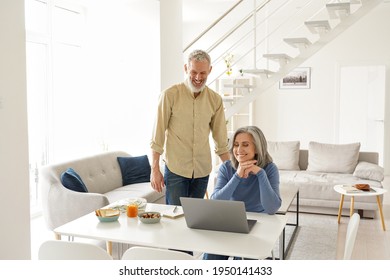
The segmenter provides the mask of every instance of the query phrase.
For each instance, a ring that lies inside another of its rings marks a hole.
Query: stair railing
[[[336,24],[336,28],[331,28],[333,34],[315,34],[308,31],[305,20],[312,21],[316,18],[320,18],[327,13],[326,4],[340,2],[325,0],[307,0],[303,2],[298,2],[294,0],[275,1],[265,0],[258,4],[256,0],[250,12],[235,25],[233,21],[229,22],[227,16],[234,17],[233,13],[244,1],[239,1],[220,17],[185,48],[184,52],[197,43],[202,38],[206,40],[205,35],[215,28],[217,24],[225,20],[231,28],[216,40],[214,40],[206,50],[213,53],[213,71],[209,77],[208,86],[215,86],[217,81],[226,73],[226,67],[223,60],[226,53],[234,53],[235,57],[231,66],[244,68],[251,62],[256,68],[264,62],[264,70],[269,70],[273,63],[269,59],[257,54],[262,47],[264,53],[277,52],[282,49],[281,53],[289,54],[298,52],[298,56],[292,55],[292,60],[285,66],[278,65],[278,72],[265,79],[261,77],[261,82],[253,91],[253,96],[247,96],[239,100],[231,107],[227,108],[225,113],[228,118],[240,109],[246,103],[255,101],[258,92],[263,92],[279,80],[295,67],[299,66],[309,57],[319,50],[327,42],[342,32],[346,25],[358,20],[359,14],[365,14],[358,7],[358,13],[353,13]],[[310,48],[303,49],[294,49],[284,43],[282,39],[291,36],[297,37],[298,33],[303,33],[302,37],[309,38],[313,37],[315,42],[311,42]],[[367,11],[378,4],[381,0],[369,0],[355,1],[351,0],[350,3],[367,6]],[[280,17],[280,21],[273,25],[272,17]],[[265,31],[261,38],[257,40],[256,36],[259,31]],[[253,26],[249,27],[246,23],[253,18]],[[253,42],[247,43],[251,37],[253,35]],[[253,59],[249,56],[253,53]],[[251,7],[242,6],[246,9]],[[256,23],[258,18],[262,19]]]
[[[246,23],[250,20],[254,18],[271,0],[265,0],[256,7],[251,11],[231,29],[223,35],[208,48],[205,50],[210,53],[219,46],[234,33],[238,30]],[[186,51],[197,42],[218,24],[221,20],[225,18],[233,12],[243,1],[244,0],[240,0],[232,7],[220,17],[215,21],[198,36],[186,47],[185,46],[184,52]],[[223,56],[230,50],[235,48],[233,47],[241,42],[243,38],[247,37],[256,30],[254,26],[251,30],[241,37],[241,40],[237,40],[229,49],[224,52],[220,54],[214,59],[213,64],[219,63],[223,58]],[[223,71],[208,82],[209,85],[214,83],[217,79],[224,75],[224,71]],[[246,54],[252,51],[257,47],[253,44],[254,46],[250,48]]]
[[[255,16],[260,10],[264,8],[266,4],[267,4],[272,0],[266,0],[261,4],[253,11],[251,12],[244,18],[234,27],[224,35],[218,40],[210,47],[206,50],[209,52],[210,52],[216,48],[218,46],[230,36],[247,22]]]
[[[209,26],[191,42],[184,48],[183,52],[185,52],[197,42],[207,33],[214,27],[224,18],[229,14],[245,0],[240,0],[236,3],[222,15]]]
[[[213,50],[231,35],[256,15],[262,9],[271,1],[268,0],[259,5],[255,10],[251,12],[234,27],[210,47],[206,51],[210,52]],[[278,9],[276,9],[270,14],[259,22],[255,24],[253,28],[246,33],[238,40],[230,46],[226,52],[229,52],[237,48],[240,43],[252,34],[254,34],[259,26],[264,23],[280,9],[286,5],[287,3],[293,0],[288,0],[284,2],[280,2]],[[255,51],[258,46],[266,41],[274,32],[268,34],[259,41],[258,42],[254,42],[252,47],[251,47],[243,54],[237,59],[236,59],[232,65],[233,67],[253,51]],[[219,78],[225,74],[223,72],[213,79],[209,81],[209,84],[213,84]],[[220,62],[223,58],[224,54],[220,54],[214,61],[216,63]],[[287,21],[301,10],[297,10],[293,15],[285,19],[279,26],[280,27],[283,23]],[[258,60],[255,56],[253,64],[256,67]],[[308,4],[306,2],[305,6]]]

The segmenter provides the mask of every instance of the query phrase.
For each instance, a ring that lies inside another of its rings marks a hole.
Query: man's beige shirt
[[[186,82],[175,85],[166,90],[160,95],[157,115],[150,146],[156,153],[163,154],[165,149],[165,162],[170,171],[178,175],[188,178],[198,178],[208,176],[212,170],[212,166],[209,137],[211,131],[215,146],[215,153],[219,155],[228,152],[228,142],[226,124],[222,99],[220,95],[207,87],[195,98],[194,95],[186,84]]]

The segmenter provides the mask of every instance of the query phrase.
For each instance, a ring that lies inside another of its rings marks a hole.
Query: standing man
[[[223,102],[221,96],[206,86],[207,78],[212,69],[210,56],[205,51],[195,50],[189,55],[188,63],[183,66],[188,78],[182,83],[174,85],[162,92],[159,99],[157,114],[151,142],[152,160],[151,185],[157,192],[161,192],[166,185],[166,203],[172,205],[181,205],[179,197],[186,197],[203,198],[206,192],[210,173],[212,169],[212,164],[209,141],[210,131],[215,143],[215,151],[223,162],[229,159],[227,133]],[[165,147],[165,169],[163,177],[159,167],[160,156],[164,151]]]

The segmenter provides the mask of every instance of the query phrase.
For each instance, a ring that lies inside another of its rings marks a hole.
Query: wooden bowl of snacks
[[[146,224],[152,224],[160,222],[161,216],[162,215],[158,212],[143,212],[138,214],[138,217],[140,221]]]

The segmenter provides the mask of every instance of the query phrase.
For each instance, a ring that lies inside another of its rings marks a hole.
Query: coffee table
[[[278,239],[281,243],[283,229],[285,228],[288,218],[284,215],[272,215],[248,212],[247,217],[258,221],[249,234],[191,229],[187,227],[184,216],[174,219],[163,217],[159,223],[153,224],[143,224],[136,218],[128,218],[125,213],[122,213],[117,222],[103,223],[99,222],[94,213],[88,214],[75,220],[56,228],[54,232],[60,235],[103,240],[109,243],[114,242],[179,250],[199,252],[203,252],[254,259],[264,259],[270,256],[272,250]],[[147,203],[145,211],[156,211],[161,212],[173,208],[173,206],[168,205]]]
[[[297,232],[299,224],[299,186],[286,186],[282,184],[280,186],[280,192],[282,200],[282,204],[276,214],[286,215],[289,210],[293,202],[296,198],[296,210],[292,211],[296,213],[295,222],[293,223],[288,223],[285,225],[294,227],[292,234],[286,247],[285,242],[285,229],[283,230],[282,237],[282,241],[280,245],[282,246],[282,255],[279,257],[284,260],[289,251],[293,240]]]
[[[374,187],[369,187],[374,191],[364,192],[366,191],[358,192],[347,192],[344,188],[343,190],[343,185],[335,185],[334,188],[335,191],[341,194],[341,195],[338,214],[338,223],[340,223],[341,214],[344,200],[344,196],[350,196],[351,198],[350,212],[350,216],[352,216],[354,211],[354,201],[355,197],[376,196],[376,198],[380,215],[383,230],[385,231],[386,229],[380,197],[380,195],[382,195],[388,191],[386,189]]]

